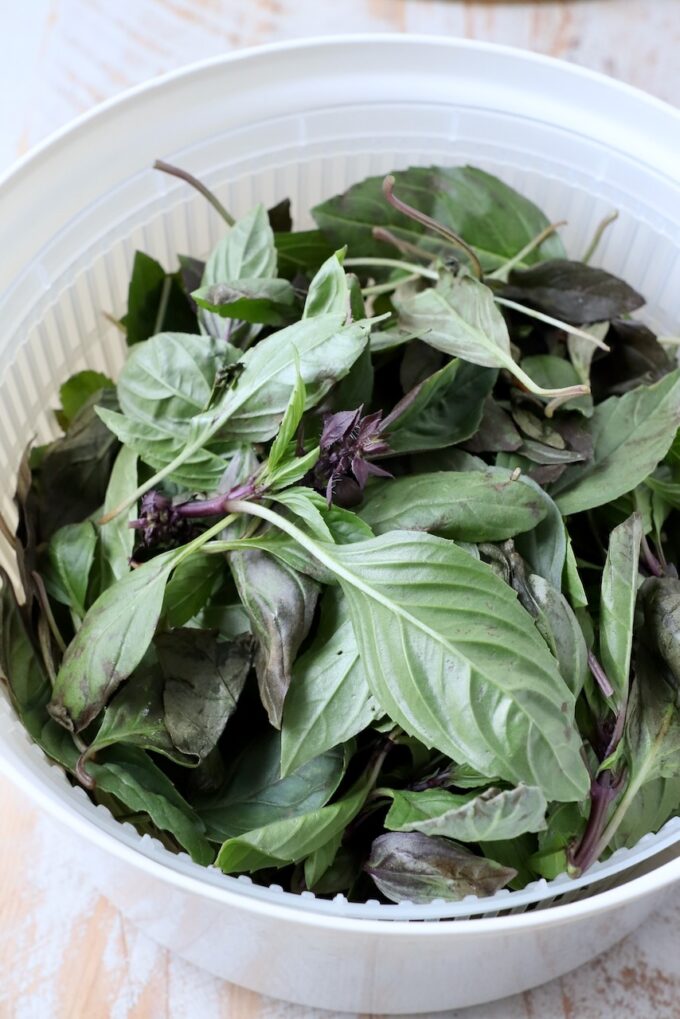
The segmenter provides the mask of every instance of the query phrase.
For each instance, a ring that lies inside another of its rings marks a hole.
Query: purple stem
[[[664,570],[660,562],[652,551],[646,536],[642,535],[641,548],[642,557],[647,568],[654,577],[664,577]]]
[[[600,663],[592,651],[588,652],[588,665],[593,676],[604,696],[609,697],[613,696],[614,690],[605,672]]]
[[[572,865],[580,871],[585,871],[595,860],[594,854],[605,827],[609,805],[618,793],[620,781],[614,782],[612,772],[606,771],[593,781],[591,788],[591,808],[586,827],[582,839],[574,851],[570,853]]]

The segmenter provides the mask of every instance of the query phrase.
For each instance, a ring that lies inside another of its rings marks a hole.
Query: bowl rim
[[[188,893],[251,912],[346,933],[374,933],[383,936],[452,937],[557,925],[628,903],[666,887],[680,879],[680,857],[616,887],[575,902],[550,906],[537,911],[506,916],[438,922],[350,917],[305,909],[303,896],[295,906],[245,894],[234,887],[222,887],[176,869],[145,854],[95,824],[63,797],[53,796],[46,783],[11,762],[0,741],[0,770],[53,818],[126,863]],[[378,33],[347,33],[331,36],[314,36],[263,44],[195,61],[138,84],[102,102],[51,133],[0,175],[0,196],[25,174],[26,170],[59,151],[92,124],[131,106],[142,96],[159,92],[171,83],[180,82],[227,65],[265,58],[270,54],[286,53],[360,45],[414,47],[435,46],[441,49],[503,55],[524,64],[548,68],[595,84],[630,98],[680,123],[680,109],[631,85],[579,65],[514,47],[466,39],[446,38],[425,34]]]
[[[456,37],[443,37],[428,33],[364,32],[324,36],[317,35],[265,43],[193,61],[129,87],[90,108],[53,131],[11,164],[0,176],[0,192],[48,152],[55,149],[96,120],[133,102],[141,95],[157,91],[170,84],[226,64],[233,64],[277,53],[352,45],[386,45],[427,46],[500,55],[557,71],[561,69],[578,78],[595,83],[626,95],[680,121],[680,108],[635,86],[599,71],[555,57],[504,44]]]

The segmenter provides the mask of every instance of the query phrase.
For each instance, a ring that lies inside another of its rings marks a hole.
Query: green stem
[[[397,280],[388,281],[384,283],[370,286],[362,289],[361,292],[364,297],[377,295],[390,292],[394,290],[404,283],[413,282],[421,277],[421,273],[412,273],[404,276]]]
[[[384,267],[398,269],[416,274],[426,279],[437,281],[439,277],[438,271],[413,263],[400,260],[383,257],[356,257],[354,258],[346,258],[343,263],[344,267]]]
[[[235,220],[213,193],[199,180],[187,171],[160,160],[156,160],[153,165],[154,168],[183,180],[201,194],[212,206],[229,226],[234,226]]]
[[[506,298],[494,294],[494,301],[501,306],[506,307],[559,329],[569,334],[580,337],[589,341],[604,351],[609,351],[610,347],[600,340],[591,334],[587,332],[553,317]]]
[[[592,239],[582,259],[583,264],[588,264],[600,243],[603,236],[607,228],[618,218],[619,214],[615,209],[613,212],[604,217],[596,229]]]
[[[167,310],[172,283],[171,275],[166,275],[163,282],[163,287],[159,303],[156,319],[154,324],[153,335],[157,335],[161,332]]]
[[[504,263],[493,272],[487,275],[487,279],[497,279],[506,281],[509,273],[515,266],[523,262],[524,258],[538,247],[549,237],[561,227],[566,225],[566,221],[560,221],[546,227],[522,248],[519,252]]]

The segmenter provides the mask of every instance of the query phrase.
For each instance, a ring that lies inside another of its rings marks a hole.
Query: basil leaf
[[[600,603],[600,652],[603,667],[614,689],[614,697],[618,707],[625,704],[628,694],[634,620],[638,583],[640,547],[642,536],[642,521],[639,513],[635,513],[611,532],[608,551],[602,579]]]
[[[82,617],[86,614],[88,581],[94,560],[97,539],[96,528],[91,522],[87,521],[80,524],[72,524],[64,526],[54,533],[49,544],[48,553],[51,566],[60,588],[54,591],[55,597],[71,608],[77,616]]]
[[[86,402],[68,427],[66,434],[48,447],[40,465],[40,529],[43,540],[47,540],[60,527],[70,523],[77,523],[93,515],[102,506],[114,459],[118,451],[118,442],[98,417],[99,410],[105,408],[111,409],[117,405],[115,394],[112,390],[103,390],[93,396]]]
[[[491,396],[487,396],[479,426],[465,444],[465,449],[472,453],[497,452],[503,451],[510,452],[518,450],[522,444],[522,438],[513,423],[511,418]]]
[[[190,423],[186,428],[176,424],[165,427],[136,420],[98,406],[97,413],[103,424],[125,445],[140,456],[152,468],[162,470],[168,467],[176,458],[179,450],[187,447],[195,436],[200,433],[201,421],[196,428]],[[207,448],[200,448],[184,454],[183,463],[171,472],[171,478],[184,487],[201,491],[210,491],[216,488],[226,468],[226,462],[221,456]]]
[[[280,735],[270,731],[266,736],[251,743],[234,761],[224,784],[216,793],[203,799],[198,809],[211,838],[218,840],[236,837],[281,821],[303,816],[324,806],[335,791],[344,773],[345,755],[343,747],[337,747],[313,758],[285,777],[280,778]]]
[[[680,717],[677,700],[677,689],[668,680],[657,659],[642,646],[638,649],[636,681],[632,683],[624,737],[629,769],[629,783],[625,797],[630,799],[631,791],[656,778],[672,778],[680,775]]]
[[[416,532],[395,532],[351,545],[321,546],[282,521],[279,526],[335,573],[346,597],[366,678],[377,702],[392,719],[427,746],[433,746],[454,759],[467,762],[486,774],[497,774],[510,781],[540,786],[549,799],[570,801],[584,796],[589,784],[573,719],[573,698],[529,615],[518,604],[514,592],[489,568],[447,540]]]
[[[225,422],[221,429],[221,434],[241,441],[256,442],[266,441],[276,434],[299,373],[305,385],[307,393],[305,409],[312,408],[329,391],[334,382],[345,376],[366,345],[369,325],[363,321],[343,327],[344,315],[330,314],[306,319],[268,337],[249,350],[243,357],[244,370],[233,389],[229,390],[216,412],[219,420]]]
[[[193,628],[174,630],[159,634],[154,642],[165,681],[163,696],[165,724],[175,746],[184,753],[204,759],[216,745],[230,717],[235,709],[251,667],[252,651],[252,639],[248,633],[230,642],[218,641],[213,633]]]
[[[574,609],[587,608],[588,604],[588,599],[578,571],[578,567],[570,539],[565,526],[564,530],[566,538],[566,556],[564,564],[563,579],[563,587]]]
[[[217,865],[225,873],[257,870],[270,866],[279,866],[301,860],[339,836],[358,813],[363,805],[369,790],[368,782],[364,781],[358,783],[339,801],[304,814],[281,819],[231,838],[224,842],[218,854]]]
[[[376,534],[406,529],[432,531],[457,540],[474,542],[503,540],[535,527],[546,515],[546,507],[530,487],[510,472],[499,468],[489,468],[485,471],[457,472],[441,472],[402,477],[386,481],[371,488],[360,514]]]
[[[229,558],[232,573],[241,600],[250,618],[253,631],[258,641],[255,663],[261,699],[272,725],[280,729],[284,700],[290,684],[294,659],[311,626],[319,590],[314,581],[258,550],[234,551]]]
[[[197,555],[189,557],[181,562],[174,571],[165,589],[162,613],[168,627],[181,627],[190,621],[206,604],[220,582],[225,576],[225,565],[223,559],[218,556]]]
[[[153,425],[162,422],[186,422],[207,408],[212,395],[216,366],[216,348],[210,339],[189,334],[161,333],[135,347],[130,353],[119,377],[117,388],[118,399],[123,413],[134,420]]]
[[[288,404],[280,427],[270,449],[268,460],[268,470],[272,471],[280,465],[288,449],[289,444],[294,438],[303,416],[306,400],[306,388],[302,378],[298,375],[295,385],[290,395]]]
[[[41,661],[30,639],[18,605],[12,584],[6,572],[0,567],[2,586],[0,601],[0,666],[8,688],[11,702],[20,719],[33,739],[38,740],[47,716],[46,707],[49,700],[51,689]]]
[[[509,282],[503,289],[503,295],[532,305],[541,311],[574,325],[599,322],[619,317],[635,310],[644,304],[644,299],[624,281],[603,270],[577,261],[556,258],[528,269],[515,269],[510,273]]]
[[[293,277],[300,272],[312,272],[333,254],[333,248],[321,231],[315,230],[290,232],[276,232],[274,237],[278,258],[278,268],[280,275],[289,278]]]
[[[472,166],[450,168],[415,167],[395,172],[395,191],[401,199],[421,210],[461,236],[475,249],[485,269],[495,268],[516,254],[549,225],[545,216],[535,205],[497,178]],[[393,254],[393,249],[373,237],[375,226],[387,227],[400,238],[437,252],[442,249],[442,242],[432,237],[422,225],[406,218],[384,200],[382,176],[367,179],[342,194],[315,207],[311,212],[318,225],[337,247],[347,244],[352,252],[360,252],[365,256]],[[533,264],[542,258],[564,258],[564,249],[557,235],[553,235],[525,257],[525,264]]]
[[[157,828],[169,832],[190,855],[193,861],[207,867],[213,862],[214,852],[204,835],[204,826],[195,813],[177,791],[171,781],[151,760],[143,750],[135,747],[118,745],[104,751],[102,763],[88,763],[88,770],[96,782],[97,789],[113,796],[132,812],[140,811],[148,814]]]
[[[123,321],[127,335],[127,344],[131,346],[146,340],[155,333],[163,332],[164,328],[191,331],[196,328],[196,318],[182,287],[180,274],[167,274],[161,265],[147,254],[137,250],[135,254],[128,292],[128,309]]]
[[[313,643],[295,664],[284,708],[281,732],[281,772],[285,776],[316,756],[352,738],[369,726],[380,712],[372,699],[361,665],[355,639],[346,604],[340,595],[331,588],[323,597],[320,623]]]
[[[214,313],[222,318],[235,319],[253,324],[284,325],[293,317],[293,308],[295,301],[295,292],[288,280],[278,279],[247,279],[241,278],[232,282],[222,282],[202,287],[192,293],[192,297],[199,307]]]
[[[74,373],[60,388],[59,393],[61,405],[60,420],[67,427],[85,405],[91,397],[105,389],[114,389],[115,385],[109,377],[99,372],[87,370]]]
[[[185,549],[176,549],[162,554],[142,565],[124,577],[101,595],[87,613],[81,627],[66,651],[55,682],[49,709],[51,715],[68,729],[78,732],[83,729],[95,718],[117,688],[139,664],[150,643],[160,616],[165,588],[170,573]]]
[[[521,358],[521,367],[539,387],[548,390],[552,390],[570,387],[578,384],[583,381],[570,361],[563,358],[547,354]],[[574,410],[586,417],[591,417],[594,409],[592,396],[584,395],[569,400],[561,405],[560,410],[565,412]],[[594,350],[596,345],[589,344]]]
[[[166,724],[163,695],[164,680],[154,653],[147,653],[141,663],[123,687],[118,691],[104,710],[101,724],[96,736],[89,747],[88,756],[114,744],[123,743],[159,753],[182,765],[194,765],[199,762],[196,754],[189,756],[174,744]]]
[[[239,279],[273,278],[276,273],[277,258],[273,232],[263,205],[258,203],[250,212],[235,223],[214,249],[206,263],[202,282],[204,286]]]
[[[525,832],[535,832],[545,828],[546,799],[538,787],[519,785],[513,789],[503,790],[491,787],[478,794],[456,795],[446,791],[433,789],[420,792],[390,791],[393,801],[385,820],[385,827],[393,831],[417,831],[427,835],[442,836],[466,842],[492,841],[513,838]]]
[[[665,778],[657,778],[646,783],[639,789],[633,802],[623,818],[610,843],[612,850],[623,847],[632,848],[648,833],[658,831],[670,817],[676,815],[680,807],[680,776]]]
[[[543,578],[535,574],[528,577],[528,587],[538,611],[536,625],[557,661],[560,672],[567,685],[576,698],[580,693],[588,675],[587,648],[583,633],[577,618],[563,594],[554,588]]]
[[[313,278],[309,287],[303,313],[303,319],[328,314],[337,314],[347,318],[350,310],[350,296],[348,278],[343,267],[344,249],[337,252],[325,261]]]
[[[648,578],[642,587],[644,619],[648,638],[669,669],[676,683],[680,684],[680,581],[676,578],[670,577]]]
[[[436,899],[459,901],[469,895],[482,896],[491,895],[506,885],[517,873],[486,858],[480,857],[444,838],[432,837],[419,833],[389,833],[380,836],[373,842],[369,858],[364,867],[384,896],[394,902],[409,901],[415,903],[428,903]]]
[[[637,388],[621,397],[613,397],[596,406],[590,425],[594,448],[593,459],[589,463],[571,465],[552,488],[552,493],[562,513],[566,515],[593,508],[615,499],[636,487],[651,473],[667,452],[680,424],[680,370],[675,370],[653,386]]]
[[[454,359],[417,386],[397,406],[388,416],[389,424],[387,434],[391,452],[406,453],[443,448],[468,439],[476,433],[482,419],[485,403],[496,379],[495,371]]]
[[[136,507],[132,506],[126,515],[124,512],[99,529],[99,542],[101,555],[107,565],[107,579],[116,580],[128,573],[134,545],[134,530],[128,526],[130,521],[134,519],[136,514]],[[103,510],[105,515],[127,499],[137,489],[137,480],[138,466],[136,453],[125,445],[119,452],[113,466],[106,492]]]

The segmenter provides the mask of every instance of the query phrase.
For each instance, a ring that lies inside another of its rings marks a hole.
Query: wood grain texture
[[[676,0],[466,0],[183,0],[30,0],[21,4],[4,5],[0,68],[1,119],[0,169],[71,118],[125,88],[199,58],[274,39],[357,31],[405,31],[469,37],[514,45],[571,60],[635,84],[671,102],[680,103],[680,3]],[[306,1019],[339,1019],[343,1017],[271,1001],[224,983],[173,957],[135,930],[108,902],[80,881],[76,864],[68,855],[55,828],[26,805],[4,779],[0,782],[0,1019]],[[617,1014],[632,1019],[680,1017],[679,900],[677,896],[634,936],[594,963],[549,985],[497,1004],[449,1014],[449,1019],[605,1019]]]

